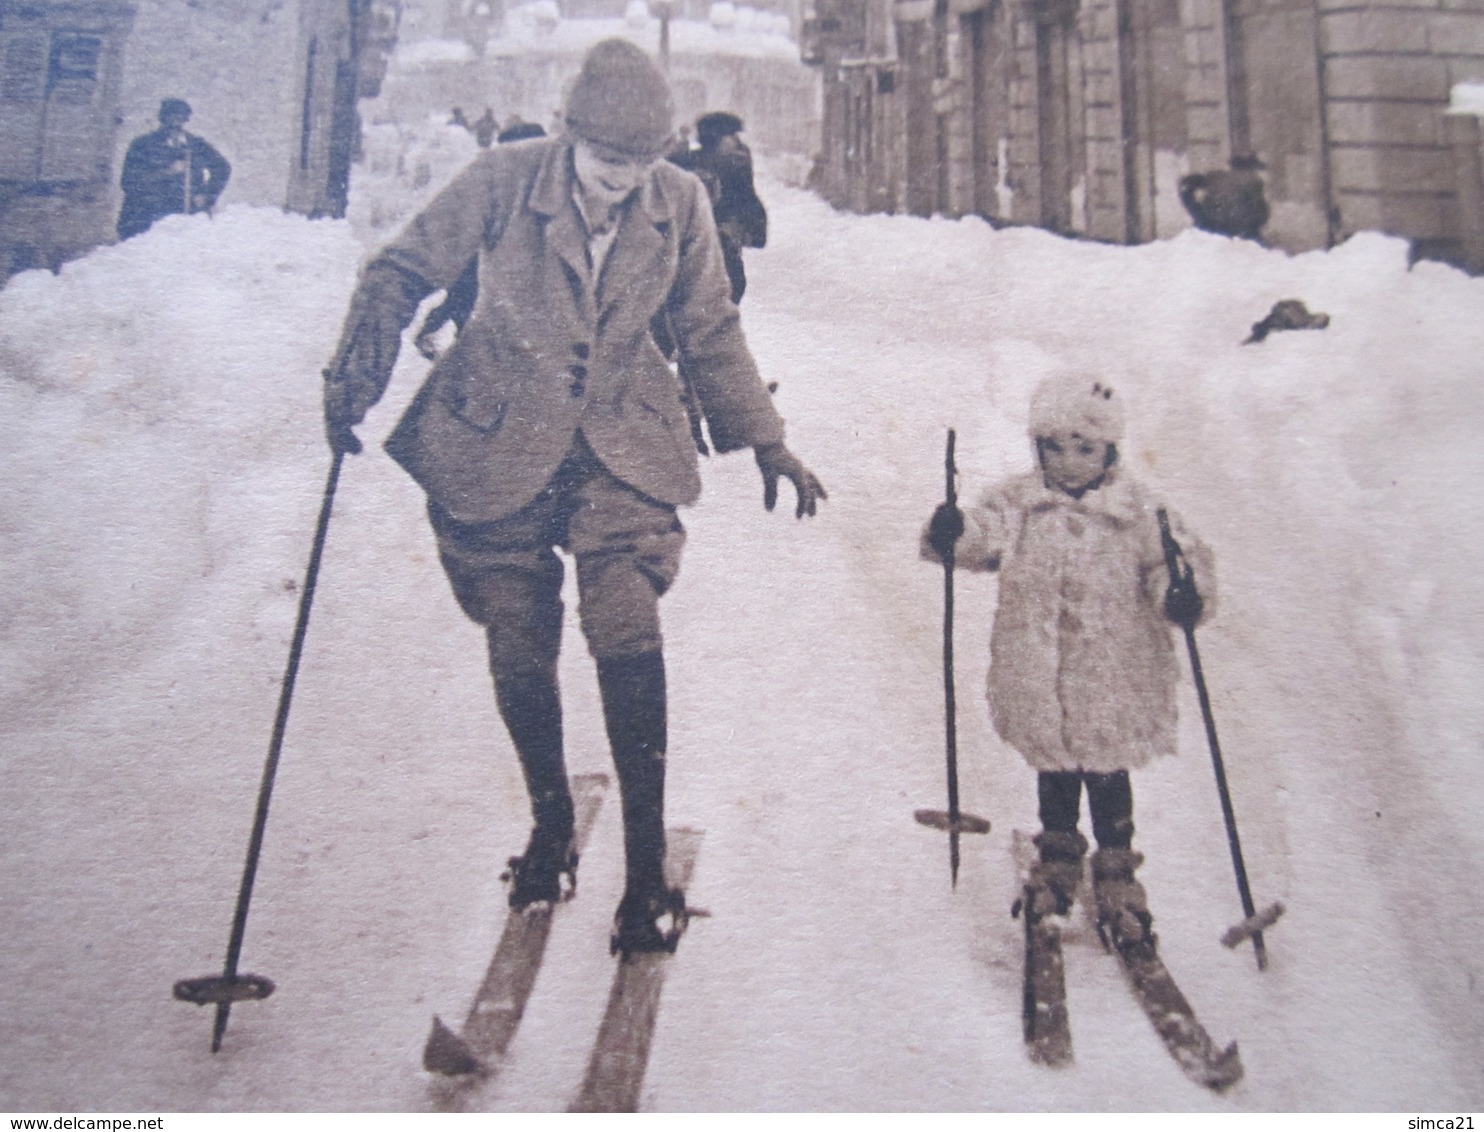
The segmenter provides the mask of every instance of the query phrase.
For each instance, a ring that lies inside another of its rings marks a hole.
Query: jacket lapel
[[[527,200],[528,209],[544,218],[544,236],[547,246],[563,264],[575,302],[588,318],[592,317],[592,286],[586,235],[572,199],[573,177],[571,171],[570,144],[560,141],[552,145],[542,162]]]
[[[662,282],[665,246],[672,220],[672,209],[652,171],[640,188],[638,197],[624,209],[618,232],[599,278],[597,298],[600,324],[609,317],[613,306],[627,296],[637,293],[647,295]]]

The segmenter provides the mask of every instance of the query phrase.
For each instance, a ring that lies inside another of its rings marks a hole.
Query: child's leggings
[[[1039,814],[1044,830],[1073,833],[1077,830],[1082,782],[1086,783],[1094,835],[1099,848],[1130,849],[1134,829],[1130,778],[1126,769],[1105,774],[1083,771],[1040,771],[1038,778]]]

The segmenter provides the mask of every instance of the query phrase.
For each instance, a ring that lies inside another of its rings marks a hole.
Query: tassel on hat
[[[1113,387],[1104,379],[1081,373],[1060,373],[1045,379],[1033,394],[1030,408],[1029,433],[1034,438],[1061,431],[1077,433],[1088,439],[1116,443],[1122,439],[1125,424],[1123,406]]]

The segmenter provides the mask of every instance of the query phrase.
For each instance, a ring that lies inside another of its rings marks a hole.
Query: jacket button
[[[589,356],[590,352],[590,348],[588,344],[584,342],[574,343],[572,348],[575,356],[580,359],[586,360]]]
[[[570,375],[579,382],[585,381],[588,373],[587,367],[581,364],[574,364],[569,369]]]
[[[573,398],[580,398],[584,395],[585,389],[585,384],[581,381],[574,381],[570,387],[570,393]]]

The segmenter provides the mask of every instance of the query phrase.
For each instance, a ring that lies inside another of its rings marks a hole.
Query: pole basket
[[[988,834],[992,826],[989,821],[973,814],[961,813],[955,816],[945,811],[929,809],[919,809],[914,812],[915,819],[921,824],[940,831],[955,833]]]
[[[1282,902],[1274,902],[1266,908],[1258,911],[1227,930],[1221,938],[1222,944],[1229,949],[1234,949],[1248,939],[1256,939],[1279,919],[1286,909]]]
[[[274,992],[275,984],[268,977],[252,974],[233,976],[215,975],[179,980],[173,986],[174,998],[199,1005],[222,1005],[239,1001],[265,999]]]

